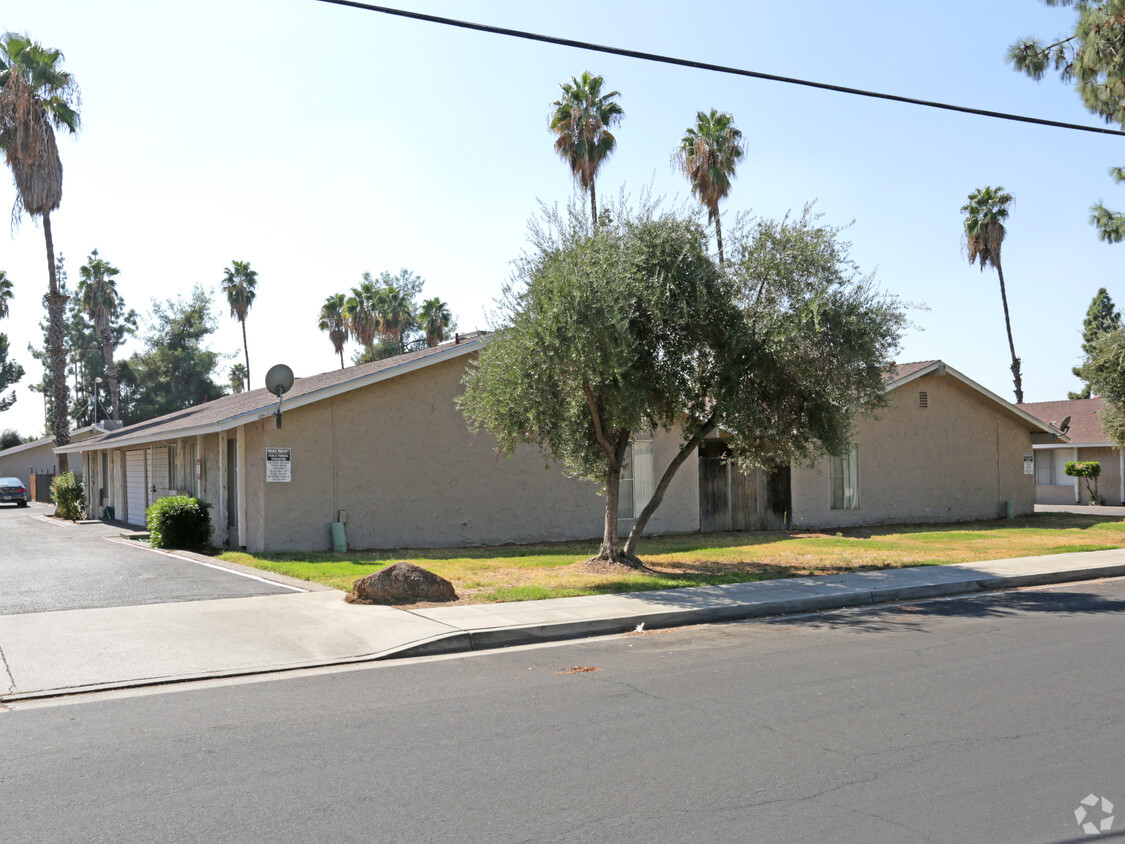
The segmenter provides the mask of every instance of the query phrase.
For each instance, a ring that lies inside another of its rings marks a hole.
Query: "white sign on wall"
[[[271,447],[266,449],[266,482],[291,482],[291,449]]]
[[[1034,458],[1033,454],[1024,454],[1023,459],[1024,475],[1034,475]]]

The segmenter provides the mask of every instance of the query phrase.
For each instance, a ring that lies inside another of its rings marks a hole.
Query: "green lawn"
[[[347,591],[355,580],[398,560],[408,560],[451,580],[463,603],[499,602],[742,582],[817,574],[963,562],[1125,547],[1125,520],[1093,515],[1041,513],[1014,520],[948,525],[918,525],[843,530],[835,533],[771,532],[680,535],[642,539],[639,551],[653,572],[592,572],[580,564],[597,550],[597,541],[448,549],[408,549],[344,553],[270,554],[221,553],[218,558],[319,583]]]

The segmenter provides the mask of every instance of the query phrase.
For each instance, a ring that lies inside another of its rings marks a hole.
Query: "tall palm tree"
[[[551,104],[554,110],[549,118],[549,129],[557,135],[555,150],[560,157],[568,163],[579,186],[590,195],[592,221],[597,226],[597,214],[595,176],[600,164],[615,150],[616,140],[609,127],[621,120],[624,112],[620,105],[612,100],[621,95],[616,91],[602,94],[603,78],[584,71],[581,76],[560,84],[562,96]]]
[[[1013,340],[1001,258],[1001,247],[1006,233],[1004,222],[1008,216],[1008,207],[1014,198],[1004,191],[1003,186],[981,188],[971,193],[961,211],[965,215],[964,230],[969,264],[978,263],[982,273],[989,264],[997,269],[1010,353],[1016,403],[1023,403],[1021,360],[1016,354]]]
[[[425,332],[426,345],[432,348],[445,340],[446,332],[452,322],[452,315],[447,304],[437,297],[424,301],[419,314],[421,327]]]
[[[337,293],[327,297],[320,310],[318,328],[322,331],[328,332],[329,338],[340,358],[341,369],[344,368],[343,350],[349,334],[348,320],[346,311],[347,299],[343,293]]]
[[[10,300],[14,298],[13,283],[8,277],[6,271],[0,270],[0,319],[10,316]]]
[[[111,419],[120,420],[120,405],[119,382],[115,358],[116,343],[111,321],[120,314],[124,302],[117,290],[115,278],[119,273],[118,269],[99,257],[96,248],[90,255],[86,264],[80,268],[80,279],[77,290],[82,310],[92,321],[97,335],[101,341],[111,402]]]
[[[415,321],[411,299],[408,293],[397,286],[388,284],[378,291],[379,331],[387,341],[394,344],[402,354],[405,350],[405,335],[414,327]]]
[[[737,163],[742,159],[744,152],[740,144],[742,133],[734,126],[731,114],[711,109],[709,113],[697,112],[696,126],[687,129],[673,157],[691,183],[693,193],[708,211],[709,221],[715,223],[719,262],[724,263],[719,207],[719,201],[728,195]]]
[[[61,203],[63,170],[55,136],[55,129],[65,129],[76,135],[79,125],[77,84],[69,73],[62,70],[63,56],[60,51],[46,48],[27,37],[8,32],[0,37],[0,148],[13,175],[16,188],[15,214],[17,218],[24,212],[41,219],[46,243],[49,283],[46,299],[49,319],[48,348],[52,386],[53,426],[56,446],[69,443],[69,423],[66,412],[69,402],[66,374],[64,307],[67,297],[59,290],[50,215]],[[59,453],[59,468],[63,473],[69,469],[68,456]]]
[[[250,268],[249,262],[234,260],[230,268],[225,268],[222,288],[230,306],[230,315],[241,323],[243,336],[246,373],[246,385],[250,386],[250,372],[245,324],[246,316],[256,297],[257,273]]]
[[[379,319],[377,311],[377,291],[374,282],[365,280],[358,287],[352,288],[351,293],[345,301],[344,312],[351,336],[368,351],[372,349],[379,326]]]
[[[230,369],[228,375],[233,394],[238,394],[244,391],[247,383],[247,371],[245,365],[241,363],[234,363]]]

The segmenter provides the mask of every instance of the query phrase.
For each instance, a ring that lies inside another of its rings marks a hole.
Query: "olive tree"
[[[905,322],[897,301],[878,292],[870,279],[859,275],[835,229],[820,226],[808,209],[799,219],[736,225],[729,258],[723,268],[708,251],[706,232],[698,216],[662,211],[648,204],[633,212],[623,202],[595,226],[573,206],[566,216],[550,210],[532,226],[531,248],[516,263],[516,272],[500,298],[497,329],[467,373],[459,403],[471,428],[491,431],[504,454],[531,443],[571,475],[600,483],[606,499],[602,545],[594,560],[638,567],[637,543],[676,472],[709,434],[722,429],[739,464],[745,468],[808,460],[844,448],[854,415],[883,402],[882,378]],[[618,534],[619,481],[631,438],[658,428],[677,431],[681,443],[621,546]]]

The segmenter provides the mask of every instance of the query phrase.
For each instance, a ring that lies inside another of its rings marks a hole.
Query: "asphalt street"
[[[11,841],[608,841],[1056,842],[1115,839],[1125,828],[1124,580],[1113,580],[810,616],[688,628],[572,643],[307,673],[291,678],[219,683],[12,706],[0,712],[0,831]],[[1085,835],[1075,811],[1085,823],[1110,824],[1098,838]]]
[[[53,506],[32,503],[28,508],[0,508],[0,615],[149,604],[290,593],[283,587],[162,554],[127,543],[108,541],[121,535],[122,529],[102,524],[79,525],[45,518],[54,510]]]

